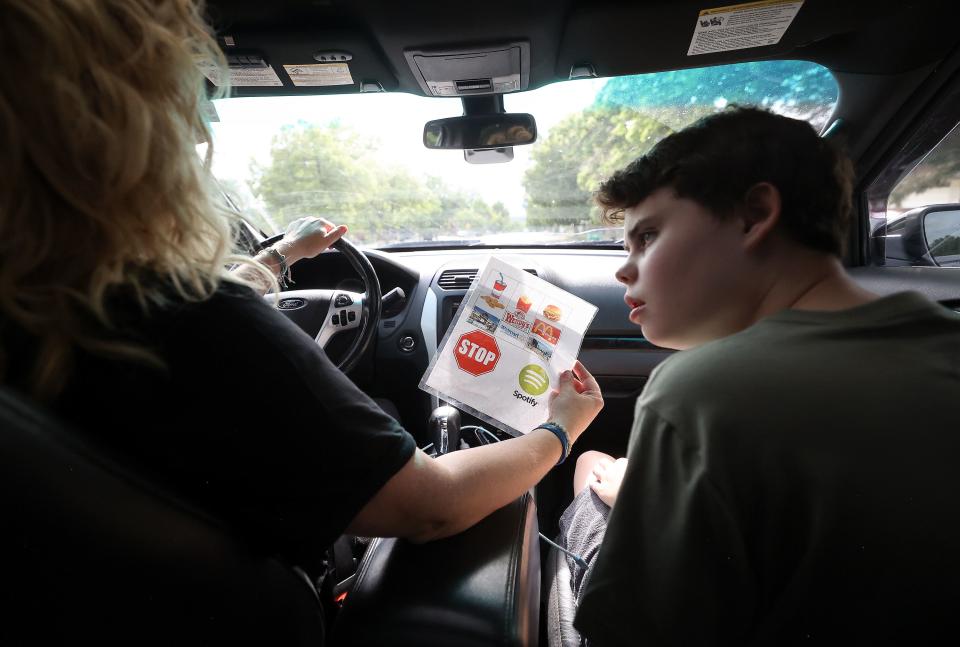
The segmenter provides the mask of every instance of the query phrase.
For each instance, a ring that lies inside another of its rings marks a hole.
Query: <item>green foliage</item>
[[[801,61],[767,61],[610,79],[600,91],[591,107],[556,124],[531,151],[532,164],[522,178],[526,194],[527,224],[530,228],[572,230],[597,225],[599,213],[591,196],[605,178],[651,148],[659,139],[728,103],[755,104],[823,123],[837,96],[837,86],[826,69]],[[284,129],[273,141],[269,166],[252,165],[251,190],[266,203],[270,215],[279,227],[301,216],[316,215],[349,225],[353,237],[364,243],[454,235],[473,236],[522,228],[522,223],[513,222],[502,204],[488,204],[481,196],[447,186],[439,177],[419,177],[402,168],[379,161],[375,155],[377,144],[336,123],[324,126],[303,123]]]
[[[504,231],[511,227],[509,214],[503,204],[488,204],[481,197],[447,186],[439,177],[418,178],[402,167],[383,163],[375,157],[376,140],[362,138],[354,132],[336,123],[324,126],[302,123],[285,129],[272,141],[270,165],[263,167],[255,163],[251,165],[251,190],[264,200],[272,217],[281,229],[289,222],[303,216],[318,216],[349,226],[352,239],[366,245],[408,239],[429,239],[441,235],[462,235],[464,231],[478,234]]]
[[[945,256],[956,255],[960,254],[960,236],[946,235],[935,240],[930,246],[931,254],[938,257]]]
[[[599,210],[593,206],[592,195],[606,177],[648,150],[671,130],[656,119],[630,108],[593,107],[581,113],[572,115],[553,127],[531,154],[533,165],[525,172],[524,185],[527,195],[527,221],[529,226],[544,228],[570,228],[599,223]]]
[[[755,105],[809,120],[820,126],[824,124],[838,97],[838,86],[827,68],[803,61],[764,61],[612,78],[598,94],[595,102],[597,106],[626,106],[643,110],[676,130],[711,112],[730,104]]]
[[[901,207],[908,197],[912,194],[933,188],[947,187],[953,182],[960,179],[960,128],[955,128],[932,152],[903,179],[899,182],[891,193],[888,202],[891,206]]]
[[[524,184],[527,195],[527,220],[530,225],[543,228],[568,229],[598,223],[599,210],[592,205],[592,194],[607,177],[649,150],[660,139],[731,103],[762,106],[823,125],[837,98],[837,85],[826,68],[800,61],[766,61],[662,73],[611,78],[600,91],[591,107],[567,118],[551,129],[532,152],[533,166],[525,173]]]

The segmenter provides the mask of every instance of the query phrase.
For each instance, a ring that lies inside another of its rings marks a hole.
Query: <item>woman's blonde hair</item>
[[[203,3],[189,0],[0,0],[0,47],[5,67],[0,79],[0,279],[0,316],[37,336],[41,345],[26,386],[38,399],[51,399],[63,388],[76,347],[103,355],[163,364],[151,351],[111,334],[116,326],[106,303],[112,287],[124,286],[144,311],[165,304],[171,293],[192,302],[209,298],[228,274],[226,262],[252,262],[231,257],[230,223],[209,170],[212,157],[211,134],[200,113],[206,85],[198,65],[213,65],[226,78],[224,57],[203,18]],[[3,361],[9,349],[0,349],[0,381],[6,381]],[[201,143],[207,143],[204,160],[196,150]],[[270,278],[263,265],[253,264]]]

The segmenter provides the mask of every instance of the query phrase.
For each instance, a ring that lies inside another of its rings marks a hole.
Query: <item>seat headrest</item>
[[[37,644],[93,639],[99,643],[176,644],[266,643],[323,645],[323,621],[317,595],[304,574],[271,556],[258,554],[227,526],[187,505],[110,453],[92,444],[14,391],[0,387],[0,497],[3,513],[2,526],[4,615],[13,621],[0,623],[0,644],[17,644],[24,634]]]

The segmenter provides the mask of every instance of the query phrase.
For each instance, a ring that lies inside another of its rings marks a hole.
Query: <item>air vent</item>
[[[438,285],[445,290],[468,290],[477,274],[477,269],[455,269],[442,272],[438,281]],[[525,269],[525,271],[537,277],[538,275],[535,269]]]
[[[441,273],[438,284],[443,290],[465,290],[469,288],[477,273],[477,269],[465,269],[463,270],[447,270]]]

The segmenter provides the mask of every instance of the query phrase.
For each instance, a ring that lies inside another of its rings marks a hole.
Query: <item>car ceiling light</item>
[[[595,78],[599,77],[593,64],[583,63],[581,64],[575,64],[571,66],[569,74],[569,79]]]
[[[527,89],[529,82],[530,46],[528,40],[486,44],[463,49],[435,48],[404,49],[404,54],[411,71],[425,95],[443,97],[501,94]]]
[[[370,93],[383,92],[385,91],[381,84],[377,81],[373,80],[364,80],[360,82],[360,93]]]
[[[472,164],[487,164],[504,163],[512,161],[514,157],[513,147],[504,147],[502,148],[478,149],[466,149],[463,151],[465,162]]]

